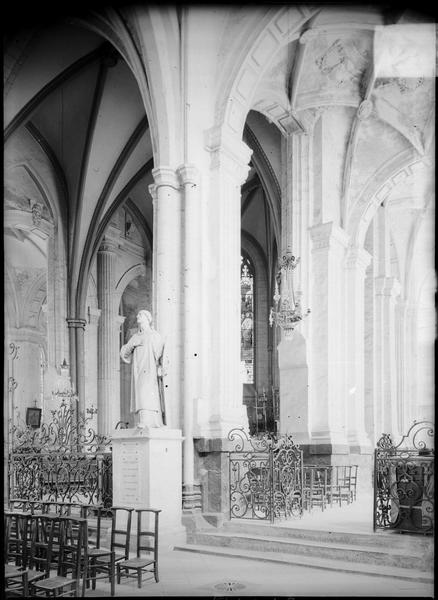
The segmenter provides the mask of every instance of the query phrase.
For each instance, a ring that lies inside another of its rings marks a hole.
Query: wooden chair
[[[322,511],[327,507],[327,483],[326,481],[327,473],[326,469],[313,465],[303,465],[303,487],[304,505],[305,509],[311,511],[316,506],[320,506]]]
[[[4,577],[5,583],[4,594],[5,598],[14,597],[28,597],[29,594],[28,589],[28,571],[15,566],[6,564],[4,567]]]
[[[144,509],[136,509],[137,515],[137,554],[136,558],[124,560],[117,563],[117,583],[119,584],[122,576],[130,578],[136,578],[138,583],[138,588],[141,588],[142,582],[142,574],[152,572],[157,583],[159,582],[158,563],[158,545],[159,523],[159,514],[161,510],[142,508]],[[143,513],[148,513],[153,515],[153,523],[152,528],[143,529],[142,522],[142,517]],[[145,552],[149,554],[146,557],[142,554]],[[132,575],[130,571],[136,571]]]
[[[109,509],[100,508],[98,515],[98,522],[96,530],[96,547],[88,549],[88,555],[86,573],[87,587],[91,581],[93,591],[96,586],[96,581],[100,579],[109,579],[111,592],[112,597],[115,592],[115,587],[116,565],[119,561],[127,560],[129,556],[131,529],[131,524],[133,508],[121,507],[112,507]],[[102,530],[105,513],[111,515],[111,534],[109,548],[102,545]],[[124,552],[121,554],[117,552],[120,547]]]
[[[18,567],[25,568],[27,564],[28,545],[30,541],[29,533],[30,531],[30,512],[13,511],[4,511],[4,562],[7,564],[13,564]]]
[[[358,465],[351,465],[350,468],[349,483],[350,487],[351,501],[355,501],[357,496],[357,485],[358,469]]]
[[[31,514],[27,516],[29,520],[28,531],[28,537],[29,541],[26,547],[25,558],[26,581],[23,581],[23,589],[25,582],[29,587],[30,592],[30,582],[34,583],[42,579],[49,577],[51,571],[56,565],[53,561],[52,550],[54,542],[56,538],[56,531],[60,529],[56,518],[45,515],[33,515]],[[14,580],[13,574],[9,569],[10,579]],[[24,528],[22,530],[24,535]]]
[[[341,506],[343,501],[346,501],[348,505],[351,500],[349,477],[349,466],[341,465],[332,466],[330,477],[330,483],[328,487],[328,491],[330,506],[333,502],[337,502]]]
[[[87,541],[87,524],[85,519],[73,517],[54,517],[53,520],[58,519],[60,523],[60,529],[59,548],[56,569],[56,575],[46,577],[37,581],[30,581],[29,586],[31,595],[47,597],[85,596],[85,579],[82,566],[86,563]],[[51,557],[51,545],[56,530],[52,526],[49,542],[48,553]]]

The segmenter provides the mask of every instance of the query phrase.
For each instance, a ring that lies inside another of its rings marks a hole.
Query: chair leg
[[[156,562],[154,566],[154,575],[156,583],[160,582],[159,581],[158,570],[158,563]]]
[[[137,570],[138,588],[141,588],[142,578],[142,572],[141,568],[138,568]]]
[[[119,564],[117,564],[117,584],[120,584],[121,578],[121,568]]]
[[[115,575],[116,577],[115,568],[115,564],[113,560],[111,560],[110,569],[109,567],[110,577],[110,590],[111,596],[115,596]]]

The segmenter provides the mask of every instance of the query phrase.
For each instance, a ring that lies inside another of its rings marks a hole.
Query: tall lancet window
[[[254,269],[250,259],[246,256],[241,256],[241,361],[242,383],[250,384],[254,383],[254,292]]]

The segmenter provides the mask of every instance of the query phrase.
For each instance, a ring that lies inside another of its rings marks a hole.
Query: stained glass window
[[[246,256],[241,256],[241,363],[242,383],[246,383],[250,384],[254,383],[254,287],[254,269],[250,259]]]

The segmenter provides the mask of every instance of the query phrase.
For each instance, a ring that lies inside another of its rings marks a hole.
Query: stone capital
[[[85,329],[87,322],[85,319],[75,318],[67,318],[66,320],[69,328],[81,328],[85,330]]]
[[[173,168],[166,166],[160,166],[153,169],[152,172],[157,193],[159,188],[164,186],[173,188],[176,190],[180,190],[180,185],[178,177],[176,172]]]
[[[157,199],[157,187],[155,183],[148,185],[148,191],[151,196],[154,203]]]
[[[313,251],[331,247],[334,243],[339,245],[344,248],[347,248],[349,237],[347,233],[333,222],[328,222],[326,223],[319,224],[310,228],[310,234],[313,245]]]
[[[182,185],[199,185],[200,181],[200,174],[198,169],[196,166],[189,164],[185,164],[178,167],[177,171],[180,181]]]
[[[241,185],[246,179],[249,171],[249,163],[252,153],[252,151],[239,137],[223,127],[215,127],[205,132],[205,148],[211,154],[212,160],[212,169],[218,169],[222,167],[235,178],[237,185]]]
[[[376,294],[385,296],[395,298],[400,295],[401,290],[401,286],[399,282],[396,278],[392,277],[381,276],[375,278],[375,286]]]
[[[368,251],[363,248],[354,246],[350,246],[347,255],[345,264],[347,269],[359,269],[365,271],[371,261],[372,257]]]
[[[118,247],[118,242],[114,239],[104,236],[104,238],[102,239],[98,249],[99,254],[100,253],[115,253]]]

